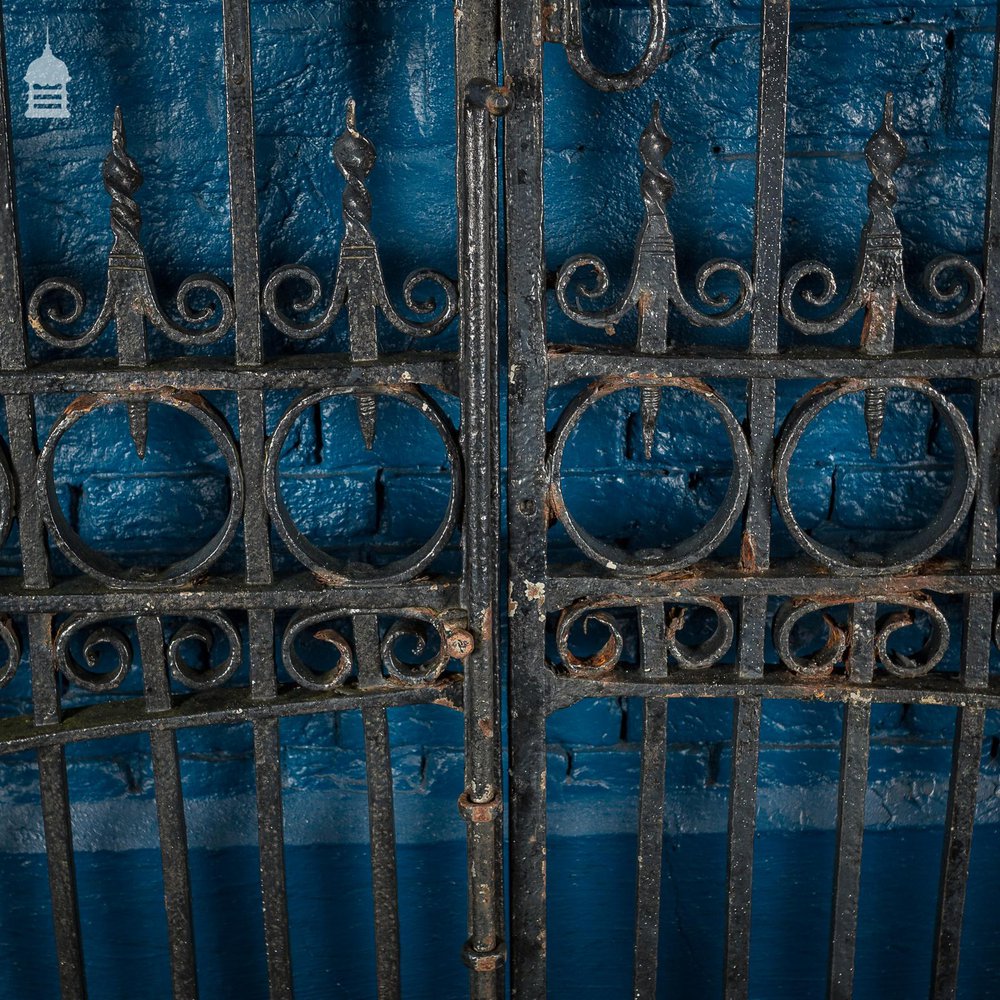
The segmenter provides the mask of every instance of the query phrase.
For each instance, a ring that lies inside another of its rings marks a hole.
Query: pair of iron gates
[[[963,259],[943,258],[926,275],[929,308],[912,299],[904,277],[893,174],[905,155],[887,99],[884,121],[866,147],[869,209],[852,288],[827,318],[804,318],[795,302],[802,279],[819,276],[824,289],[803,294],[808,307],[830,305],[836,286],[822,264],[780,270],[790,0],[762,0],[755,241],[752,277],[736,262],[708,263],[697,276],[698,309],[679,290],[667,206],[673,184],[663,164],[669,141],[655,113],[639,141],[645,214],[627,294],[614,308],[588,312],[572,289],[594,296],[606,287],[604,264],[585,255],[546,275],[542,215],[542,41],[561,43],[575,72],[598,91],[624,91],[647,80],[663,58],[667,34],[666,0],[651,0],[648,45],[630,72],[608,76],[588,61],[577,0],[458,0],[456,7],[459,281],[418,271],[405,286],[408,319],[390,303],[372,230],[366,181],[375,153],[350,116],[333,152],[344,178],[343,241],[332,291],[302,267],[283,268],[262,283],[259,266],[249,0],[222,0],[235,287],[199,275],[180,288],[181,328],[161,312],[143,253],[136,193],[142,177],[117,116],[104,172],[113,230],[106,299],[94,326],[81,333],[82,293],[65,282],[47,281],[27,298],[20,283],[8,83],[3,77],[0,183],[0,361],[7,430],[0,488],[2,528],[18,524],[23,573],[0,587],[6,683],[27,649],[34,714],[0,721],[0,753],[36,751],[62,995],[85,995],[65,754],[69,742],[148,732],[154,770],[173,984],[177,998],[197,995],[185,824],[176,738],[180,728],[245,723],[252,725],[266,953],[271,996],[292,995],[283,847],[279,719],[295,715],[360,709],[364,720],[379,996],[400,992],[393,800],[386,708],[432,702],[464,711],[469,935],[464,952],[474,997],[502,995],[508,951],[512,993],[531,1000],[546,995],[545,730],[548,714],[585,698],[643,698],[633,993],[646,998],[656,993],[667,703],[672,697],[735,699],[724,980],[727,998],[748,995],[750,911],[762,699],[823,699],[844,704],[829,995],[851,995],[872,703],[932,703],[956,706],[957,718],[933,962],[933,996],[954,996],[985,715],[1000,699],[989,669],[997,587],[995,466],[1000,409],[1000,185],[995,168],[1000,132],[992,132],[983,277]],[[303,411],[338,395],[352,398],[365,440],[374,438],[380,398],[410,406],[440,434],[453,472],[446,517],[433,537],[411,557],[380,567],[337,560],[305,538],[282,499],[275,466],[288,430]],[[220,531],[200,551],[158,569],[129,569],[85,544],[63,512],[54,488],[53,456],[65,432],[93,411],[125,405],[133,441],[143,453],[149,406],[174,407],[208,430],[228,465],[230,508]],[[642,436],[650,440],[664,390],[696,394],[718,413],[731,443],[734,474],[719,510],[697,533],[672,549],[627,552],[594,537],[573,519],[560,494],[562,450],[584,412],[603,397],[639,389]],[[955,480],[941,511],[927,528],[883,557],[853,557],[818,542],[799,526],[789,500],[788,468],[798,440],[818,413],[844,395],[862,394],[872,450],[877,447],[889,389],[899,387],[929,399],[955,440]],[[510,933],[505,935],[498,627],[499,512],[497,306],[497,122],[504,117],[509,339]],[[576,323],[609,328],[631,313],[639,319],[634,350],[556,349],[545,341],[549,295]],[[981,316],[978,347],[903,353],[892,349],[897,306],[933,328]],[[262,348],[262,315],[290,338],[319,337],[346,307],[351,353],[268,358]],[[670,349],[670,309],[697,325],[723,326],[750,314],[750,343],[734,352]],[[778,351],[779,315],[804,334],[832,331],[861,310],[865,318],[859,349]],[[380,353],[378,315],[406,334],[429,335],[460,323],[460,352]],[[147,326],[182,344],[211,342],[235,327],[235,357],[209,362],[187,354],[149,363]],[[94,340],[113,323],[119,356],[98,362],[33,362],[31,335],[69,352]],[[145,697],[60,711],[63,684],[111,693],[136,659]],[[934,672],[950,637],[934,593],[965,598],[959,674]],[[797,651],[794,627],[806,615],[835,606],[848,608],[819,649]],[[558,520],[587,561],[581,570],[550,572],[545,536]],[[768,559],[773,502],[809,560],[784,566]],[[208,671],[195,670],[180,651],[185,640],[208,642],[211,631],[224,633],[230,654]],[[798,378],[825,379],[798,403],[775,434],[776,383]],[[975,388],[976,431],[931,381],[962,379]],[[462,536],[462,573],[448,578],[424,573],[458,525]],[[45,440],[36,440],[35,396],[61,392],[69,404]],[[706,608],[716,622],[708,640],[687,646],[676,609]],[[747,419],[742,425],[707,379],[745,379]],[[579,379],[586,383],[549,433],[545,424],[548,392]],[[313,320],[282,312],[280,290],[291,279],[306,281]],[[246,574],[240,581],[211,572],[242,526]],[[417,668],[395,655],[397,641],[436,635],[437,653]],[[293,386],[303,393],[274,428],[265,426],[265,394]],[[308,633],[329,644],[329,669],[318,673],[297,654],[295,640]],[[286,578],[272,569],[271,525],[307,572]],[[581,623],[606,630],[607,641],[592,655],[574,654],[569,634]],[[923,648],[902,654],[891,637],[919,617],[929,623]],[[966,560],[931,561],[972,513]],[[205,401],[207,389],[237,394],[238,429]],[[735,561],[707,558],[742,517],[742,547]],[[440,389],[461,400],[460,432],[421,387]],[[632,615],[640,641],[638,664],[623,658],[622,615]],[[51,545],[81,571],[75,580],[53,578]],[[706,288],[720,270],[740,287],[727,301]],[[225,685],[244,656],[249,657],[249,689]],[[117,651],[116,669],[94,671],[101,644]],[[770,602],[778,660],[764,662]],[[429,278],[440,287],[436,309],[416,291]],[[323,623],[349,616],[350,639]],[[214,295],[214,310],[193,306],[195,293]],[[496,86],[498,42],[503,50],[504,86]],[[584,268],[597,270],[596,286],[579,284]],[[279,613],[294,613],[281,636],[274,628]],[[129,620],[137,651],[117,624]],[[735,646],[735,666],[718,662]]]

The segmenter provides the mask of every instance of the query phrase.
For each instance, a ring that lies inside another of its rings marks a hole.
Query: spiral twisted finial
[[[648,214],[664,214],[664,204],[671,199],[675,189],[674,180],[662,165],[672,146],[672,141],[661,123],[659,102],[654,102],[650,120],[640,138],[639,149],[644,168],[640,183],[641,191]]]
[[[127,242],[137,247],[141,228],[141,209],[133,197],[143,183],[143,175],[138,163],[128,154],[121,107],[115,107],[112,135],[112,149],[103,164],[102,173],[105,187],[111,199],[110,222],[117,242]]]
[[[367,228],[372,216],[372,200],[364,182],[374,166],[376,158],[376,150],[370,141],[358,132],[356,125],[356,109],[354,99],[347,101],[345,130],[334,142],[333,155],[335,163],[347,182],[342,197],[342,204],[345,221]]]
[[[868,202],[873,220],[894,226],[892,210],[898,199],[898,192],[894,179],[895,172],[904,161],[907,153],[906,145],[893,127],[893,94],[886,93],[883,120],[866,145],[865,152],[867,166],[873,178],[868,187]]]

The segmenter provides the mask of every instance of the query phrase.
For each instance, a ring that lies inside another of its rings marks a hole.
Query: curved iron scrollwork
[[[749,483],[751,459],[746,437],[739,422],[725,401],[707,384],[696,379],[666,377],[635,380],[608,378],[588,386],[564,410],[552,434],[549,462],[549,478],[553,511],[576,545],[589,557],[610,571],[623,576],[640,576],[676,570],[696,562],[708,555],[723,541],[735,523],[743,507]],[[647,549],[632,553],[595,537],[580,525],[569,512],[563,496],[561,480],[564,450],[571,435],[584,413],[599,400],[611,394],[636,388],[660,393],[663,388],[673,388],[692,393],[713,408],[721,419],[732,449],[733,468],[726,494],[716,512],[704,526],[670,549]]]
[[[0,689],[11,681],[17,670],[21,659],[22,649],[19,633],[13,622],[6,616],[0,616],[0,641],[3,645],[6,655],[0,670]]]
[[[464,659],[472,649],[466,644],[471,638],[465,630],[456,627],[445,617],[431,610],[408,608],[391,614],[394,619],[381,638],[378,654],[386,683],[409,685],[430,684],[441,676],[452,659]],[[300,611],[291,619],[282,639],[282,656],[285,667],[294,682],[306,689],[316,691],[330,691],[347,685],[357,667],[357,655],[351,643],[333,623],[350,619],[357,611],[355,610]],[[299,651],[298,642],[305,635],[321,643],[334,659],[320,671],[309,664]]]
[[[735,633],[734,621],[727,607],[718,597],[690,597],[650,602],[618,598],[579,601],[561,612],[556,626],[555,640],[562,668],[571,676],[583,679],[605,678],[617,668],[625,648],[625,640],[618,622],[612,613],[614,609],[637,608],[649,602],[666,611],[664,641],[670,662],[682,670],[696,670],[707,669],[717,664],[731,647]],[[714,619],[711,633],[702,641],[692,645],[681,641],[680,636],[692,612],[705,609]],[[597,650],[584,655],[573,652],[571,633],[581,623],[584,634],[589,635],[594,626],[607,632],[607,638]],[[665,674],[668,663],[653,665],[653,673]]]
[[[954,404],[923,379],[903,378],[888,380],[856,379],[839,380],[821,384],[802,397],[790,411],[780,434],[774,457],[774,494],[779,511],[797,543],[819,562],[827,566],[858,574],[897,572],[925,561],[939,551],[958,531],[970,508],[975,494],[978,472],[975,442],[966,420]],[[885,392],[894,387],[920,394],[929,400],[949,431],[955,449],[954,464],[950,490],[940,510],[925,527],[896,545],[887,554],[867,553],[851,556],[816,540],[802,528],[792,508],[789,492],[789,469],[798,443],[813,420],[832,403],[846,396],[860,392],[870,393],[875,388]]]
[[[171,635],[166,646],[166,655],[170,674],[180,683],[190,689],[200,691],[220,686],[232,677],[239,667],[242,660],[242,645],[239,632],[232,620],[222,613],[207,611],[198,613],[197,619],[183,624]],[[202,649],[204,667],[197,664],[186,656],[184,650],[190,644],[198,644]],[[213,663],[217,643],[216,632],[225,640],[225,654],[218,662]]]
[[[282,658],[285,668],[294,681],[307,690],[320,691],[329,691],[344,685],[354,670],[355,657],[351,645],[339,630],[329,626],[319,629],[314,627],[341,618],[349,617],[349,613],[325,610],[320,612],[302,611],[294,616],[285,631],[282,641]],[[321,671],[316,670],[307,663],[298,650],[297,642],[305,633],[331,649],[335,657],[331,664]]]
[[[950,641],[950,629],[943,613],[925,593],[915,593],[906,595],[886,595],[873,597],[799,598],[787,601],[779,608],[773,623],[774,644],[783,665],[795,673],[807,677],[829,676],[842,662],[850,673],[849,651],[855,629],[859,627],[854,614],[856,605],[863,603],[892,606],[903,609],[883,615],[874,624],[873,647],[875,659],[887,672],[900,677],[914,677],[929,674],[945,655]],[[797,652],[794,631],[797,625],[809,616],[820,614],[825,630],[825,641],[819,649],[808,653]],[[889,646],[896,633],[917,623],[918,615],[925,616],[929,631],[918,649],[908,653]],[[845,628],[828,612],[831,608],[848,606],[849,622]]]
[[[284,413],[267,445],[264,473],[264,494],[268,510],[280,535],[296,558],[323,582],[333,584],[347,580],[360,581],[400,582],[414,577],[430,564],[448,542],[458,521],[463,499],[462,457],[455,433],[446,415],[432,399],[415,387],[379,385],[362,387],[341,387],[305,393]],[[283,499],[278,480],[278,466],[286,438],[301,415],[310,408],[337,397],[371,398],[373,415],[378,398],[392,399],[411,407],[431,423],[442,441],[451,473],[450,491],[445,513],[436,531],[418,550],[405,557],[380,566],[342,560],[324,551],[309,540],[296,524]]]
[[[632,69],[617,73],[606,73],[594,66],[586,52],[582,31],[581,0],[556,0],[544,6],[544,28],[546,41],[563,44],[569,62],[575,73],[590,86],[602,92],[622,92],[637,88],[648,80],[665,58],[668,26],[668,0],[649,0],[650,20],[648,36],[642,56]]]
[[[862,308],[866,313],[861,335],[860,354],[876,357],[890,356],[894,348],[895,316],[898,305],[919,321],[934,327],[952,326],[970,318],[977,310],[983,294],[983,282],[976,268],[966,259],[955,255],[937,257],[926,267],[921,284],[932,301],[953,307],[946,311],[929,310],[914,301],[904,278],[902,236],[893,210],[899,196],[893,175],[906,158],[906,145],[893,126],[893,98],[891,93],[886,95],[883,120],[865,147],[866,162],[872,177],[867,193],[869,215],[861,235],[858,260],[850,291],[829,316],[809,319],[795,310],[796,293],[811,307],[822,308],[833,302],[838,288],[831,268],[817,261],[800,262],[789,271],[782,290],[781,305],[783,316],[796,330],[808,335],[828,334],[840,328]],[[875,382],[865,392],[865,416],[871,456],[875,458],[884,420],[887,385]],[[809,278],[821,280],[819,292],[800,286]],[[951,281],[942,285],[942,278],[951,275]]]
[[[609,270],[598,256],[583,253],[566,260],[557,273],[555,295],[563,313],[581,325],[613,331],[616,324],[633,309],[638,309],[637,352],[663,355],[670,349],[669,314],[671,303],[693,326],[721,328],[738,320],[751,309],[753,296],[751,278],[738,262],[721,258],[706,262],[696,274],[696,291],[702,304],[718,311],[706,313],[694,307],[682,292],[677,274],[675,241],[665,209],[675,190],[674,181],[663,165],[672,143],[660,120],[659,103],[653,103],[651,118],[641,136],[639,147],[644,169],[640,182],[646,218],[639,233],[628,288],[620,300],[609,308],[590,310],[583,307],[580,298],[599,299],[609,288]],[[654,433],[662,395],[659,388],[649,385],[642,389],[641,422],[646,460],[651,458]],[[736,295],[709,292],[709,281],[724,271],[734,277],[739,287]],[[589,267],[596,277],[589,285],[580,280],[579,273]],[[568,298],[571,287],[577,292],[575,304]]]
[[[12,526],[15,514],[15,490],[14,481],[6,451],[3,447],[0,447],[0,548],[5,544]]]
[[[126,394],[95,394],[80,396],[69,405],[55,423],[38,458],[36,486],[40,504],[52,538],[69,560],[84,572],[117,589],[141,586],[180,586],[199,577],[225,552],[234,537],[242,515],[244,486],[238,448],[224,417],[201,396],[190,392],[162,390]],[[230,493],[229,508],[221,525],[211,539],[195,552],[162,568],[126,567],[88,545],[70,523],[60,505],[54,475],[55,456],[61,440],[68,430],[80,420],[97,410],[118,405],[147,407],[153,403],[174,408],[195,419],[212,437],[226,465]]]
[[[235,311],[230,290],[220,279],[208,274],[193,275],[181,283],[175,303],[180,317],[190,328],[179,326],[165,315],[156,293],[141,241],[141,210],[134,197],[144,180],[140,166],[128,153],[121,109],[115,108],[111,151],[103,165],[103,183],[111,199],[110,224],[114,239],[109,256],[105,298],[96,319],[84,331],[66,332],[58,328],[70,328],[82,318],[87,300],[81,287],[66,278],[44,280],[34,291],[28,303],[28,322],[43,341],[61,348],[80,349],[94,342],[113,320],[116,327],[118,362],[121,367],[142,367],[148,362],[145,321],[173,341],[189,345],[209,344],[222,338],[234,324]],[[139,400],[129,405],[129,420],[133,441],[140,457],[144,454],[146,437],[146,405]],[[196,305],[197,298],[208,296],[208,304]]]
[[[292,299],[291,308],[296,313],[307,314],[322,303],[322,283],[314,271],[302,265],[286,265],[277,269],[266,282],[263,295],[264,312],[277,329],[290,338],[302,340],[314,339],[329,329],[346,304],[352,361],[373,361],[379,357],[377,319],[380,312],[397,331],[410,336],[426,337],[438,334],[448,326],[458,313],[458,295],[454,281],[431,269],[420,269],[410,274],[404,283],[403,298],[408,310],[424,319],[407,319],[396,310],[386,289],[381,259],[371,228],[372,200],[365,183],[376,162],[376,152],[372,143],[357,130],[354,99],[347,101],[346,128],[333,144],[333,159],[346,182],[341,201],[344,232],[330,298],[318,319],[301,321],[284,314],[278,299],[283,286],[304,285],[307,293]],[[359,420],[366,445],[370,450],[375,434],[375,401],[372,395],[357,394]],[[418,298],[416,291],[428,283],[436,286],[444,301],[432,297]]]
[[[54,646],[57,669],[72,683],[92,693],[108,693],[118,688],[128,675],[135,661],[135,649],[124,624],[134,622],[134,616],[92,612],[71,615],[56,631]],[[188,689],[200,691],[219,687],[231,678],[238,668],[242,657],[242,645],[237,627],[227,615],[214,611],[195,612],[168,639],[164,638],[163,654],[171,676]],[[207,669],[190,662],[183,652],[184,646],[192,641],[203,645]],[[225,641],[225,654],[213,665],[214,653],[218,645],[217,634]],[[102,658],[102,651],[112,656],[111,666],[102,670],[96,669]]]

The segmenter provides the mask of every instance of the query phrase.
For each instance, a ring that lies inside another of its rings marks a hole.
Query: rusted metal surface
[[[828,995],[847,998],[852,992],[872,705],[887,701],[958,706],[931,995],[954,996],[985,708],[1000,703],[1000,688],[988,673],[995,632],[998,403],[998,118],[994,99],[984,271],[954,254],[936,258],[918,283],[905,274],[902,233],[894,212],[906,146],[895,128],[892,94],[886,95],[881,122],[864,149],[868,208],[850,288],[839,295],[832,271],[820,262],[781,262],[790,2],[762,0],[754,260],[709,262],[695,275],[696,307],[680,291],[668,207],[675,185],[664,165],[671,143],[657,105],[638,140],[645,216],[623,296],[606,306],[611,277],[600,257],[582,252],[547,273],[543,200],[543,39],[563,43],[576,74],[599,91],[631,90],[647,80],[667,46],[665,10],[652,3],[649,46],[639,66],[615,78],[594,69],[582,46],[577,2],[541,6],[532,0],[506,0],[502,5],[504,64],[514,103],[505,131],[510,338],[509,511],[510,549],[511,960],[513,996],[527,1000],[546,995],[546,721],[550,715],[587,698],[640,697],[645,705],[639,790],[633,996],[657,997],[665,747],[666,705],[674,698],[734,699],[724,991],[730,999],[749,996],[751,904],[762,703],[768,699],[820,700],[844,704]],[[585,413],[602,399],[619,396],[616,416],[635,421],[646,462],[651,460],[666,391],[694,394],[712,409],[724,428],[732,471],[727,491],[706,525],[669,547],[634,547],[597,537],[577,522],[563,492],[564,454]],[[815,419],[838,400],[862,396],[868,448],[876,455],[886,415],[903,392],[929,403],[955,443],[950,490],[926,525],[883,553],[841,551],[802,528],[793,506],[788,473],[798,444]],[[977,347],[895,348],[896,310],[932,332],[980,316]],[[571,323],[617,334],[636,330],[631,346],[607,349],[548,341],[548,297]],[[726,327],[749,313],[749,337],[741,348],[673,344],[673,312],[693,327]],[[976,397],[976,421],[970,422],[936,385],[949,377],[969,380]],[[857,314],[863,316],[858,347],[812,347],[805,338],[838,330]],[[776,385],[784,379],[816,380],[776,429]],[[772,511],[779,513],[799,549],[796,557],[776,564],[771,553]],[[946,620],[939,598],[959,593],[966,603],[962,633]],[[574,554],[554,559],[546,536],[555,521],[565,529]],[[941,555],[961,529],[970,537],[966,556]],[[948,647],[961,649],[961,672],[937,670]],[[688,621],[703,616],[698,642],[682,641]],[[734,556],[717,551],[734,528],[741,534]],[[801,622],[809,619],[812,645],[803,647]],[[910,645],[898,641],[908,628],[922,639]],[[788,348],[778,348],[781,325],[791,334]],[[732,405],[745,392],[745,421]]]

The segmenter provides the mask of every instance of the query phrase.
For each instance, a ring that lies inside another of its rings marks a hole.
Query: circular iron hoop
[[[643,576],[681,569],[704,558],[720,544],[734,525],[743,507],[748,488],[751,461],[749,447],[740,424],[725,401],[709,386],[700,380],[658,376],[624,384],[620,379],[593,383],[574,398],[563,412],[553,432],[549,463],[549,476],[556,515],[576,545],[591,559],[621,576]],[[675,388],[691,393],[709,404],[720,416],[731,446],[733,469],[726,495],[713,517],[696,532],[676,545],[666,549],[648,549],[636,554],[596,538],[577,523],[566,506],[561,487],[563,452],[571,433],[585,412],[602,398],[619,392],[647,388]]]
[[[782,429],[774,459],[774,482],[776,503],[789,530],[799,545],[821,564],[856,575],[895,573],[924,562],[940,550],[958,531],[973,502],[978,475],[975,445],[971,432],[963,416],[951,402],[924,380],[911,378],[889,380],[855,379],[824,383],[803,396],[791,410]],[[876,388],[902,388],[918,393],[928,398],[943,420],[955,444],[955,465],[951,488],[938,513],[928,525],[884,554],[868,553],[854,557],[815,540],[801,527],[791,507],[788,483],[789,470],[797,445],[808,427],[820,412],[838,399]]]

